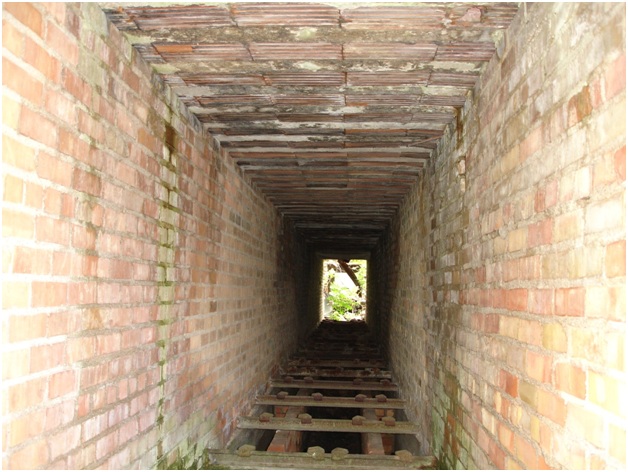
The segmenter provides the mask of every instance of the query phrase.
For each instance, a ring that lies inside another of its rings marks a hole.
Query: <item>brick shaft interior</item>
[[[199,119],[190,98],[176,93],[169,63],[152,64],[146,43],[131,44],[140,34],[112,22],[112,5],[91,3],[3,3],[2,18],[2,440],[4,469],[198,467],[206,448],[224,447],[235,434],[237,417],[247,411],[275,372],[320,321],[322,257],[363,256],[369,260],[367,322],[388,355],[393,374],[408,404],[408,418],[420,424],[422,453],[435,455],[442,467],[472,469],[520,468],[625,469],[627,417],[625,267],[626,258],[625,175],[626,158],[625,5],[621,3],[524,3],[489,16],[490,25],[503,28],[482,41],[492,47],[474,50],[484,65],[469,77],[459,71],[449,86],[426,82],[424,92],[464,85],[463,95],[430,95],[428,116],[441,120],[420,152],[420,165],[409,164],[410,123],[385,126],[386,147],[402,129],[401,149],[388,149],[385,165],[393,168],[388,186],[379,169],[364,167],[360,172],[376,176],[344,207],[352,186],[351,153],[324,157],[342,168],[349,183],[339,183],[332,164],[290,187],[304,158],[290,150],[293,168],[273,171],[269,181],[252,172],[251,159],[262,159],[265,149],[232,151],[236,144],[217,138],[230,116],[209,124]],[[452,18],[471,32],[488,5],[451,6]],[[313,152],[328,153],[343,120],[329,112],[324,125],[307,127],[330,133]],[[352,66],[367,68],[376,48],[344,48],[357,58]],[[301,50],[315,70],[334,46]],[[261,60],[274,54],[261,29],[259,44],[250,50]],[[371,122],[370,131],[391,109],[374,113],[343,117]],[[318,121],[335,98],[313,94]],[[375,34],[388,41],[414,26],[410,23]],[[367,69],[344,78],[357,88],[368,85]],[[436,63],[463,61],[464,53],[457,50]],[[414,100],[408,92],[390,107],[402,109]],[[355,24],[374,19],[342,11]],[[163,56],[187,47],[157,46]],[[426,49],[408,47],[397,54],[426,54]],[[328,24],[327,6],[317,21]],[[400,76],[388,75],[392,90]],[[219,19],[199,17],[194,25]],[[299,105],[282,96],[286,107]],[[338,78],[329,72],[326,86]]]

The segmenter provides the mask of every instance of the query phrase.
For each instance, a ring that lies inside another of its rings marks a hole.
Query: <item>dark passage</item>
[[[257,398],[255,411],[251,415],[239,418],[238,427],[241,431],[225,450],[210,450],[210,459],[213,464],[241,468],[313,468],[366,469],[431,468],[435,466],[436,458],[416,455],[420,447],[414,436],[418,431],[418,425],[404,420],[404,401],[398,397],[398,390],[379,347],[372,339],[366,323],[362,321],[343,322],[324,320],[277,376],[271,380],[268,392]]]

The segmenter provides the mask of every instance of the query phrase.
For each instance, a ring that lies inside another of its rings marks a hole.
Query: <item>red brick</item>
[[[45,377],[41,377],[25,381],[24,382],[8,387],[8,397],[9,413],[21,411],[34,406],[42,404],[45,399],[45,392],[47,380]]]
[[[20,178],[16,176],[12,175],[6,175],[4,178],[4,192],[3,199],[5,202],[20,203],[23,201],[24,195],[24,181]]]
[[[51,376],[48,391],[48,399],[54,399],[66,395],[75,391],[76,387],[76,376],[75,372],[70,370],[71,371],[66,371],[60,372]]]
[[[551,244],[553,239],[553,220],[548,218],[538,223],[533,224],[528,227],[528,247],[534,247],[544,245]]]
[[[499,386],[509,395],[514,398],[517,398],[518,394],[518,377],[510,373],[500,369]]]
[[[68,69],[64,69],[63,84],[63,88],[85,105],[89,109],[92,104],[92,89],[84,80]]]
[[[34,281],[32,284],[32,307],[53,306],[64,306],[67,302],[67,284],[60,282],[46,282]]]
[[[586,372],[579,367],[568,363],[560,363],[556,365],[555,372],[555,380],[554,384],[557,389],[564,392],[582,399],[585,399],[586,389]]]
[[[48,450],[48,445],[47,440],[43,439],[30,444],[22,449],[10,455],[9,464],[11,469],[37,469],[44,468],[49,459]]]
[[[8,447],[14,447],[28,440],[36,437],[44,432],[45,414],[42,410],[37,410],[33,412],[19,417],[10,422],[9,427],[9,440]]]
[[[587,287],[585,299],[585,313],[587,317],[598,318],[603,318],[620,321],[625,321],[626,317],[626,294],[625,285],[617,287],[599,287],[597,286]]]
[[[537,408],[538,413],[549,419],[560,426],[564,427],[567,413],[567,409],[564,401],[558,396],[552,393],[542,389],[539,389],[537,400],[538,401]]]
[[[24,53],[24,34],[20,31],[10,22],[3,19],[2,22],[2,46],[12,53],[14,55],[18,57],[22,57]]]
[[[622,181],[626,181],[626,148],[625,146],[616,152],[614,156],[615,170],[617,174]]]
[[[51,56],[45,49],[30,38],[25,38],[25,50],[23,58],[24,60],[42,73],[46,78],[55,82],[59,82],[61,70],[61,67],[57,60]]]
[[[51,22],[46,23],[46,44],[52,49],[70,66],[75,66],[78,64],[79,50],[75,40]]]
[[[624,53],[615,60],[606,70],[604,78],[606,99],[610,99],[626,89],[626,57]]]
[[[526,353],[525,368],[526,374],[536,381],[543,383],[549,383],[551,379],[552,361],[551,357],[528,350]]]
[[[2,119],[3,125],[7,128],[16,129],[19,123],[20,113],[22,105],[12,98],[5,94],[2,95]],[[9,156],[5,154],[4,147],[5,149],[4,141],[10,139],[9,137],[4,134],[2,136],[3,146],[3,163],[7,163],[10,159],[12,165],[15,165],[15,161],[14,156]]]
[[[23,69],[16,65],[4,56],[2,59],[2,85],[12,90],[26,100],[35,105],[41,105],[43,97],[43,84],[30,74]],[[20,122],[22,121],[20,115]]]
[[[42,208],[44,190],[42,186],[37,183],[33,182],[26,182],[25,187],[25,192],[24,203],[25,205],[34,209],[39,210]]]
[[[45,216],[39,216],[36,220],[36,240],[41,241],[50,242],[66,246],[69,246],[70,238],[70,224],[66,221]]]
[[[582,287],[572,287],[570,288],[560,288],[555,290],[555,314],[562,316],[584,316],[585,289]]]
[[[65,348],[63,343],[50,344],[52,345],[47,344],[39,346],[35,346],[31,348],[30,359],[30,373],[36,373],[42,371],[48,370],[63,364]]]
[[[526,137],[523,141],[520,146],[520,159],[522,162],[539,150],[543,145],[543,126],[538,126],[531,132]]]
[[[74,168],[72,178],[72,185],[74,189],[83,192],[96,196],[99,196],[101,192],[101,178],[97,175],[79,168]]]
[[[530,298],[529,309],[531,313],[543,315],[552,315],[554,312],[554,289],[529,289]]]
[[[33,216],[28,214],[5,208],[2,209],[2,235],[4,238],[11,237],[30,239],[32,238],[34,234],[35,222]]]
[[[8,2],[3,4],[3,9],[15,17],[15,19],[19,21],[38,35],[42,37],[43,25],[42,14],[31,4],[23,2],[12,3]]]
[[[23,107],[20,115],[19,132],[32,139],[50,147],[56,148],[58,140],[57,126],[47,118],[29,108]]]
[[[529,441],[518,434],[516,434],[514,439],[516,456],[520,460],[521,460],[528,469],[538,469],[539,457],[534,447]]]

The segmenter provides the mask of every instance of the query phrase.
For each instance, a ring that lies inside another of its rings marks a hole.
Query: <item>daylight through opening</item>
[[[322,318],[340,321],[364,320],[366,315],[367,261],[363,259],[325,259],[323,263]]]

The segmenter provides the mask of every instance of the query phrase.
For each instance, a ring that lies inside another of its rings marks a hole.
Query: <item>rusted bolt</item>
[[[389,386],[391,385],[391,381],[388,379],[382,379],[381,378],[380,383],[385,386]]]
[[[355,385],[359,385],[362,384],[362,379],[360,378],[354,378],[353,380],[353,384]]]
[[[294,379],[292,376],[285,376],[284,378],[284,382],[288,383],[292,383]]]
[[[352,418],[352,425],[359,426],[361,426],[365,420],[366,418],[362,416],[358,415],[357,415]]]
[[[367,397],[363,394],[357,394],[355,397],[355,401],[358,402],[364,402]]]
[[[395,452],[395,455],[401,459],[399,460],[406,462],[410,462],[412,461],[414,456],[413,455],[410,451],[403,449],[405,450],[399,450]]]
[[[376,395],[377,402],[383,403],[387,402],[387,398],[386,395],[382,394],[377,394],[379,395]]]
[[[301,413],[303,414],[299,414],[298,417],[301,421],[301,424],[312,424],[312,416],[306,413]]]
[[[382,418],[382,420],[385,425],[389,427],[393,427],[396,425],[396,421],[395,418],[386,416]]]
[[[354,364],[355,363],[357,364],[361,362],[359,358],[355,358],[354,360]]]
[[[304,382],[310,384],[314,382],[314,381],[313,377],[309,376],[305,377],[304,378]]]
[[[249,457],[253,454],[251,453],[256,450],[256,446],[249,444],[245,444],[238,448],[237,453],[238,456],[243,457]]]
[[[309,447],[307,450],[307,454],[316,460],[324,460],[325,458],[325,451],[322,447],[318,446],[313,446],[315,447]]]
[[[281,391],[276,394],[276,398],[279,400],[283,400],[284,399],[288,396],[288,392],[282,391]]]
[[[332,460],[341,460],[345,458],[348,454],[349,452],[347,449],[343,448],[336,448],[331,451],[331,456]]]
[[[312,396],[315,401],[322,401],[323,399],[323,394],[319,392],[315,392],[317,393],[313,393]]]
[[[259,421],[263,423],[266,423],[270,422],[271,418],[273,418],[274,415],[272,413],[264,412],[266,413],[262,413],[259,417]]]

